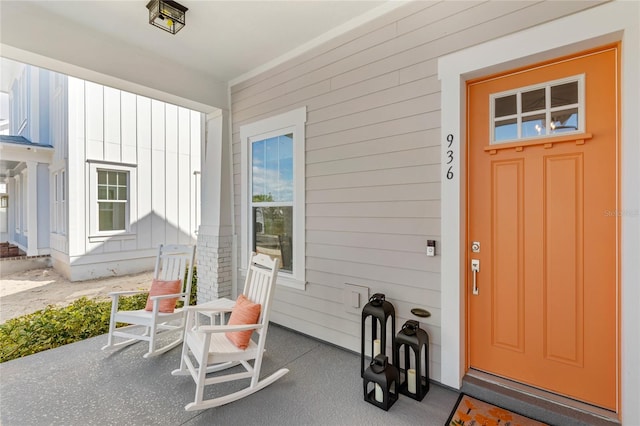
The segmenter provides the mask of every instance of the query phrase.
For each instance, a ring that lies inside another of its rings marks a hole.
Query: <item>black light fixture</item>
[[[149,11],[149,23],[170,33],[175,34],[185,26],[185,14],[188,9],[175,1],[167,0],[150,0],[146,7]]]

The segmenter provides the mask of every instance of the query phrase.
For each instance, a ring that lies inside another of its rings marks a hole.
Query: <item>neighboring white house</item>
[[[30,256],[50,254],[54,267],[72,280],[78,280],[150,270],[159,244],[178,243],[195,244],[199,213],[198,186],[203,128],[202,113],[39,68],[2,59],[2,68],[12,73],[9,94],[10,115],[8,135],[0,136],[0,175],[7,187],[6,240],[17,245]]]

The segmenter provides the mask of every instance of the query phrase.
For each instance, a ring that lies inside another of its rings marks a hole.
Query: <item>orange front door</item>
[[[468,186],[467,277],[469,367],[497,375],[612,410],[617,410],[618,368],[618,179],[618,46],[611,47],[477,81],[468,83]],[[475,284],[471,266],[472,261],[479,264]]]

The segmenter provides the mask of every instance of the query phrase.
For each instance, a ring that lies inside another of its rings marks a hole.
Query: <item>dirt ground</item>
[[[108,299],[107,293],[112,291],[148,289],[151,283],[153,271],[137,274],[78,282],[71,282],[51,268],[42,268],[0,276],[0,323],[4,323],[6,320],[42,309],[49,305],[65,306],[82,297]]]

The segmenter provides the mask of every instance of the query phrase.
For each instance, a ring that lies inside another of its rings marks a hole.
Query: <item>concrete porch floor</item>
[[[359,356],[273,324],[269,331],[261,376],[266,376],[283,366],[291,370],[288,374],[263,390],[241,400],[225,406],[196,412],[186,412],[183,406],[193,401],[195,386],[191,378],[171,376],[171,371],[178,367],[181,347],[155,358],[144,360],[145,344],[139,343],[115,352],[104,352],[100,349],[106,342],[106,336],[101,336],[0,364],[0,424],[5,426],[59,425],[346,425],[444,425],[459,393],[434,384],[423,401],[419,402],[403,396],[386,412],[364,401]],[[227,387],[225,393],[233,387],[243,387],[243,382],[218,385]],[[207,392],[216,393],[215,384]]]

